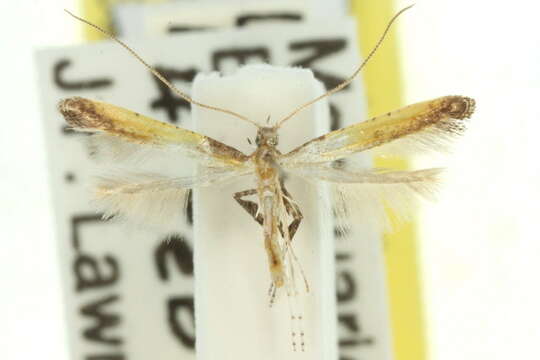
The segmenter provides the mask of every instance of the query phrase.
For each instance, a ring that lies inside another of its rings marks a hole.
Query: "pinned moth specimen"
[[[96,187],[96,197],[107,208],[107,216],[121,215],[136,216],[137,212],[165,206],[181,206],[182,200],[191,188],[213,185],[242,176],[252,175],[257,187],[233,194],[233,198],[261,226],[271,279],[271,299],[279,288],[288,290],[291,285],[290,275],[297,260],[292,247],[293,240],[303,218],[302,211],[284,184],[284,173],[331,183],[338,190],[353,186],[361,193],[363,185],[393,186],[400,191],[425,195],[437,181],[439,169],[429,169],[413,171],[395,171],[337,166],[336,162],[357,153],[400,142],[426,149],[441,150],[444,144],[464,131],[466,121],[474,111],[475,100],[461,96],[448,96],[414,104],[326,134],[301,145],[286,154],[278,150],[280,126],[310,105],[342,89],[351,83],[379,47],[396,18],[408,8],[404,8],[391,19],[376,45],[363,62],[346,81],[322,95],[302,105],[271,126],[264,126],[234,111],[198,102],[178,89],[122,42],[110,34],[83,19],[73,16],[111,37],[138,59],[158,78],[180,97],[194,105],[230,115],[253,124],[256,128],[255,152],[248,154],[201,134],[152,119],[126,109],[105,103],[78,97],[63,99],[58,107],[67,122],[74,130],[92,133],[121,145],[122,150],[135,152],[137,148],[150,148],[154,151],[181,153],[195,160],[201,170],[193,177],[169,177],[152,174],[123,174],[102,178]],[[245,199],[254,196],[256,201]]]

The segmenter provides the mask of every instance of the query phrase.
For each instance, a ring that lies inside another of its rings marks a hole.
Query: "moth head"
[[[259,127],[257,133],[257,135],[255,141],[257,146],[261,146],[265,145],[274,147],[278,145],[278,139],[277,128],[273,127]]]

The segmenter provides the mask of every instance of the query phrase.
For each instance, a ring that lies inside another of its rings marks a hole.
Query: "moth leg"
[[[303,216],[297,204],[293,202],[290,194],[282,183],[282,191],[285,196],[283,199],[287,213],[293,217],[293,221],[288,226],[290,238],[292,240],[303,218]],[[259,206],[256,202],[242,199],[245,197],[257,194],[256,188],[235,193],[233,197],[253,218],[258,223],[262,226],[264,221],[263,215],[258,212]],[[281,222],[279,227],[282,237],[284,237],[282,226]]]
[[[251,189],[235,193],[233,196],[236,201],[252,216],[254,220],[262,226],[263,224],[263,214],[258,213],[259,205],[253,201],[243,200],[244,197],[253,195],[257,194],[257,189]]]
[[[291,242],[300,224],[303,219],[303,215],[299,207],[294,200],[291,195],[285,187],[282,179],[281,182],[281,189],[283,196],[283,200],[286,210],[289,215],[293,217],[293,221],[289,225],[288,229],[290,241],[287,245],[287,249],[290,255],[299,267],[304,283],[307,294],[310,292],[310,287],[306,277],[304,271],[295,254],[293,250]],[[283,232],[280,225],[280,229],[283,237]]]
[[[288,229],[290,238],[292,242],[292,240],[299,227],[300,224],[303,219],[303,215],[300,209],[293,199],[291,195],[285,187],[283,181],[281,181],[281,187],[283,195],[285,195],[283,199],[284,203],[287,213],[293,217],[293,221],[289,224]]]

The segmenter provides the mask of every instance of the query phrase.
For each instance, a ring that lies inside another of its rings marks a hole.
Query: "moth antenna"
[[[297,345],[298,337],[297,339],[298,331],[296,324],[297,317],[296,316],[293,312],[292,307],[290,303],[290,299],[289,300],[290,323],[291,343],[292,350],[295,352],[297,351]]]
[[[224,113],[245,121],[249,122],[258,127],[258,124],[244,116],[230,110],[209,105],[198,102],[182,91],[177,88],[158,71],[150,65],[140,56],[124,42],[118,39],[115,35],[83,18],[77,16],[66,9],[64,9],[65,12],[74,18],[92,27],[116,42],[124,48],[141,63],[157,78],[173,91],[176,95],[190,103],[203,108]]]
[[[414,6],[414,3],[402,9],[391,18],[382,34],[379,39],[366,58],[362,62],[361,64],[352,75],[340,84],[335,87],[327,92],[304,104],[296,109],[284,118],[277,123],[276,127],[280,127],[284,122],[290,119],[303,110],[308,107],[322,99],[331,95],[341,90],[350,84],[354,79],[360,72],[372,57],[378,49],[384,40],[390,29],[393,24],[398,17],[407,10]]]
[[[269,288],[268,294],[269,296],[269,307],[272,308],[275,302],[276,298],[276,293],[277,289],[274,283],[272,282]]]
[[[294,252],[292,245],[289,243],[286,248],[286,251],[289,251],[293,261],[298,265],[304,284],[306,292],[307,293],[311,292],[310,291],[310,286],[302,266],[295,253]]]
[[[296,275],[294,274],[294,270],[291,259],[289,259],[289,269],[290,281],[287,281],[286,286],[286,290],[291,321],[291,340],[293,351],[297,352],[297,346],[299,343],[301,352],[305,352],[305,335],[303,323],[303,312],[297,298],[298,292],[296,285]]]

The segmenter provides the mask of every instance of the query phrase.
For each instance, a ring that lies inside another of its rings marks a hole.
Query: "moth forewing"
[[[403,139],[416,144],[420,147],[440,150],[439,145],[462,133],[465,127],[464,121],[473,113],[475,104],[473,99],[460,96],[448,96],[414,104],[362,122],[332,132],[310,141],[283,156],[280,161],[281,165],[287,168],[307,166],[317,163],[325,163],[341,159],[353,154]]]
[[[246,155],[233,148],[201,134],[147,117],[135,112],[110,104],[78,97],[74,97],[63,100],[59,103],[59,109],[66,121],[74,130],[87,132],[102,133],[119,138],[126,142],[150,146],[168,146],[169,151],[177,151],[207,165],[216,166],[243,166],[247,159]]]

